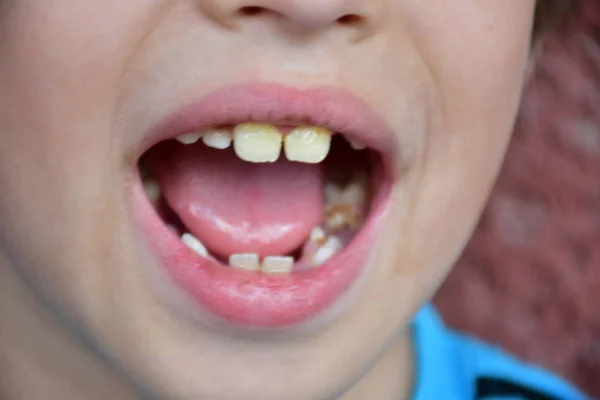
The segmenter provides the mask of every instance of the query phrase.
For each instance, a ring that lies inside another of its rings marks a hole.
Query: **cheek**
[[[468,1],[457,4],[438,0],[433,0],[430,5],[404,11],[415,18],[407,23],[417,46],[432,77],[438,96],[437,124],[444,125],[437,129],[444,132],[443,136],[453,139],[471,134],[478,136],[491,136],[507,130],[512,124],[518,104],[526,66],[529,58],[532,26],[535,2],[531,0],[509,0],[501,2],[484,2]]]
[[[144,24],[141,11],[134,21],[135,4],[142,1],[77,1],[45,2],[24,0],[6,3],[0,16],[0,46],[3,55],[0,65],[0,181],[0,252],[5,253],[14,266],[35,273],[40,282],[66,282],[74,276],[68,268],[78,268],[84,260],[109,247],[107,242],[117,240],[106,233],[117,231],[105,217],[108,209],[116,215],[123,181],[117,154],[119,138],[113,132],[114,111],[118,97],[119,80],[137,34],[137,27]]]
[[[509,141],[520,100],[529,50],[531,23],[533,16],[533,1],[510,0],[487,6],[470,1],[460,5],[436,1],[439,6],[435,11],[422,12],[423,27],[416,22],[412,28],[435,87],[435,100],[425,154],[413,171],[415,186],[411,217],[411,252],[415,267],[426,266],[423,279],[430,285],[437,285],[448,269],[459,255],[477,221],[495,179]]]
[[[0,47],[3,51],[0,66],[0,133],[2,140],[0,151],[0,184],[7,199],[36,199],[38,204],[43,199],[61,199],[58,204],[72,202],[70,187],[86,186],[93,188],[91,177],[101,182],[108,169],[118,166],[116,151],[123,136],[115,134],[114,127],[123,71],[149,24],[156,16],[160,2],[155,0],[106,0],[101,2],[89,0],[66,0],[58,2],[40,2],[36,0],[20,0],[6,3],[0,15]],[[44,208],[43,202],[32,209],[37,211]]]

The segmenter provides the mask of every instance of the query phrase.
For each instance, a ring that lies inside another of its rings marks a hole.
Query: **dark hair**
[[[569,17],[574,15],[579,9],[581,5],[581,0],[539,0],[537,1],[534,25],[534,39],[536,39],[545,32],[550,29],[561,28],[567,22]]]

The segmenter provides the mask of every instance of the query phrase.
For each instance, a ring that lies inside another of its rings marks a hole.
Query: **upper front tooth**
[[[213,148],[220,149],[224,149],[228,148],[231,144],[232,140],[232,135],[230,131],[226,129],[211,129],[203,133],[202,139],[205,145]]]
[[[189,233],[186,233],[182,235],[181,239],[184,244],[191,249],[200,256],[204,257],[208,257],[208,252],[205,246],[196,237]]]
[[[294,263],[294,258],[287,256],[268,256],[264,258],[262,264],[261,269],[263,273],[272,274],[289,274],[292,270]]]
[[[177,141],[181,143],[186,145],[195,143],[199,140],[203,133],[199,133],[195,132],[197,133],[190,133],[181,135],[176,138]]]
[[[329,153],[331,141],[331,132],[325,128],[306,126],[301,126],[291,131],[285,138],[285,153],[288,160],[309,163],[318,163],[324,160]]]
[[[254,271],[258,271],[260,269],[260,265],[259,258],[258,254],[245,253],[243,254],[234,254],[229,257],[229,265],[232,267]]]
[[[258,163],[263,162],[275,162],[279,157],[281,151],[282,139],[282,135],[279,129],[273,125],[257,123],[244,123],[236,126],[234,130],[234,149],[239,158],[245,161]]]

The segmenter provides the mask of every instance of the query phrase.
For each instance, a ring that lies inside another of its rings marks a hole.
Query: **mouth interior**
[[[367,220],[381,170],[381,156],[369,148],[357,150],[340,134],[334,134],[326,159],[318,163],[289,161],[283,151],[275,162],[250,162],[242,160],[231,146],[225,149],[212,147],[201,140],[191,144],[183,144],[176,140],[168,140],[156,144],[141,157],[138,166],[147,195],[164,223],[200,256],[216,260],[222,264],[253,271],[288,274],[318,267],[345,248]]]

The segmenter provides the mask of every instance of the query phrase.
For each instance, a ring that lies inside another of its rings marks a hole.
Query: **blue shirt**
[[[511,357],[499,349],[475,339],[448,329],[432,306],[426,306],[415,318],[413,325],[414,338],[417,366],[417,380],[413,400],[575,400],[587,400],[588,398],[554,374],[537,367],[525,364]]]

